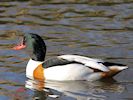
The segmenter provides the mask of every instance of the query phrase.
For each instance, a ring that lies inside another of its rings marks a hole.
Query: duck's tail
[[[110,71],[106,72],[103,72],[102,76],[104,77],[102,78],[112,77],[122,71],[128,68],[128,66],[121,64],[111,63],[107,63],[110,64],[108,67]]]
[[[128,66],[112,66],[111,69],[114,68],[115,68],[119,71],[120,71],[124,70],[128,68]]]

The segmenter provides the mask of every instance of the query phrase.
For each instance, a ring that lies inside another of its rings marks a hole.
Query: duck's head
[[[45,43],[42,38],[38,35],[37,34],[29,33],[30,34],[26,34],[24,35],[22,40],[20,44],[12,48],[15,50],[18,50],[25,49],[28,53],[30,55],[31,59],[38,61],[44,61],[46,52],[46,47]]]

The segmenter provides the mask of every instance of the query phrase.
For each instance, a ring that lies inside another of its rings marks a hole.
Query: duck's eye
[[[26,42],[26,37],[23,37],[23,44],[27,43]]]

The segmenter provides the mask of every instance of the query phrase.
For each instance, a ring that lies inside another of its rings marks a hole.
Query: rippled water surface
[[[105,100],[133,100],[133,63],[133,0],[67,0],[3,0],[0,3],[0,100],[32,100],[36,99],[43,100]],[[11,49],[18,41],[22,35],[29,33],[35,33],[41,35],[45,41],[47,45],[47,58],[63,54],[77,54],[86,56],[91,57],[104,59],[108,61],[123,63],[128,65],[129,69],[126,70],[115,76],[115,80],[109,80],[105,82],[93,82],[93,83],[81,81],[71,82],[48,82],[44,83],[33,80],[28,80],[25,76],[25,68],[28,61],[29,57],[24,51],[15,51]]]

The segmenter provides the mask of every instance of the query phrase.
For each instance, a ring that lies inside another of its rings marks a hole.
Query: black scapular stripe
[[[55,66],[65,65],[74,63],[78,64],[82,64],[82,63],[74,61],[69,61],[65,59],[55,57],[47,60],[42,64],[44,68],[47,68]]]

